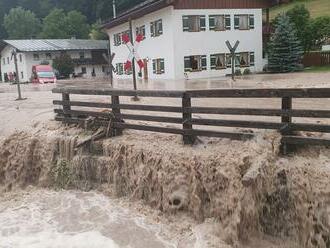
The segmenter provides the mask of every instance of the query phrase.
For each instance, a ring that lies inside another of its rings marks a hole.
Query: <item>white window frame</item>
[[[214,31],[222,31],[231,30],[231,16],[229,15],[221,14],[219,15],[210,15],[209,18],[209,30]],[[217,27],[216,23],[216,19],[218,18],[222,18],[223,20],[223,26],[221,27]]]
[[[79,59],[85,59],[85,53],[86,52],[83,51],[79,52]]]
[[[114,41],[114,46],[120,46],[122,43],[121,33],[117,33],[113,35]]]
[[[226,69],[227,67],[227,63],[226,58],[227,60],[227,55],[224,53],[219,53],[217,54],[211,54],[210,58],[210,62],[211,70],[219,70]],[[222,66],[218,66],[217,63],[220,60],[218,59],[222,60],[219,62],[222,62]]]
[[[146,37],[146,30],[145,25],[141,25],[143,26],[136,27],[136,36],[141,35],[143,36],[143,41]]]
[[[206,16],[204,15],[184,15],[182,18],[183,32],[197,32],[206,31]],[[194,29],[193,24],[195,24],[195,28]]]
[[[116,74],[119,75],[123,75],[124,73],[124,67],[123,63],[116,63]]]
[[[207,70],[207,56],[205,55],[192,55],[188,56],[185,56],[184,59],[184,71],[187,72],[199,72],[205,70]],[[197,68],[193,68],[192,59],[196,61],[194,62],[197,62]],[[189,66],[186,65],[190,64],[189,65]]]
[[[40,57],[38,53],[34,53],[33,56],[33,60],[35,61],[39,61],[40,59]]]
[[[52,54],[50,53],[46,53],[45,56],[46,56],[46,60],[51,60],[52,58]]]
[[[121,33],[120,38],[121,36],[121,44],[124,44],[123,36],[125,35],[129,35],[128,36],[131,41],[131,37],[130,30],[125,30],[125,31]]]
[[[162,35],[163,33],[163,26],[162,19],[161,19],[154,21],[150,23],[150,29],[151,37],[158,37]]]
[[[239,14],[234,16],[234,26],[235,30],[250,30],[255,28],[255,19],[253,14]],[[247,26],[246,27],[242,27],[241,22],[242,24],[242,18],[247,18],[246,22]]]
[[[255,65],[255,53],[253,52],[241,52],[234,55],[236,56],[235,67],[245,68],[250,67],[256,66]],[[247,64],[241,64],[242,58],[244,58],[246,60]],[[244,56],[246,57],[243,57]]]
[[[157,59],[153,59],[152,63],[153,65],[153,73],[156,74],[164,74],[165,72],[165,60],[163,58],[159,58]]]

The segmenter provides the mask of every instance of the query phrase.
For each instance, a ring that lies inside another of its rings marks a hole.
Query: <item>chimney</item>
[[[116,14],[116,0],[113,0],[113,18],[115,19],[117,17]]]

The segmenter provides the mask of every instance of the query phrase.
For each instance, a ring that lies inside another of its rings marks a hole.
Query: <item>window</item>
[[[52,58],[52,57],[51,53],[46,53],[46,58],[47,60],[51,60]]]
[[[123,75],[123,70],[124,72],[123,67],[124,69],[123,63],[117,63],[116,66],[116,71],[117,75]]]
[[[19,54],[19,61],[22,62],[22,54]]]
[[[230,15],[210,15],[209,18],[209,30],[220,31],[230,30],[231,28],[231,20]]]
[[[130,68],[125,70],[125,74],[127,75],[131,75],[133,72],[132,71],[132,67],[130,67]],[[125,66],[124,65],[124,67],[125,67]]]
[[[39,54],[33,54],[33,58],[35,61],[39,60]]]
[[[227,67],[226,60],[226,55],[224,54],[214,54],[210,56],[210,60],[211,70],[215,70],[224,69]]]
[[[227,68],[231,68],[232,66],[232,58],[231,54],[227,54],[226,57],[226,64]]]
[[[244,52],[236,54],[236,67],[247,67],[254,66],[255,64],[255,56],[254,52]]]
[[[3,65],[7,64],[6,63],[6,61],[4,57],[3,59]]]
[[[143,26],[137,27],[136,30],[136,36],[141,35],[142,35],[143,39],[145,39],[146,35],[145,28],[144,24]]]
[[[195,56],[190,56],[184,57],[184,66],[185,72],[194,72],[198,71],[207,70],[207,60],[206,55],[200,56],[202,55],[199,55]]]
[[[84,59],[85,57],[85,53],[83,52],[79,52],[79,57],[80,59]]]
[[[156,74],[161,74],[165,73],[165,66],[164,59],[155,59],[151,62],[153,62],[153,73]]]
[[[7,58],[7,64],[11,63],[10,62],[10,60],[8,56]]]
[[[88,73],[87,72],[87,71],[86,67],[82,67],[81,69],[81,73],[84,74]]]
[[[122,31],[121,38],[125,35],[127,35],[131,41],[131,37],[130,32],[131,31],[127,30],[123,32]],[[123,38],[122,40],[122,44],[124,44]]]
[[[235,25],[235,29],[244,30],[254,29],[254,15],[235,15],[234,19]]]
[[[52,54],[50,53],[46,53],[46,58],[47,60],[51,60],[52,58]]]
[[[121,45],[121,33],[116,33],[118,34],[114,34],[114,45],[117,46]]]
[[[191,15],[189,16],[183,16],[183,31],[186,32],[194,32],[205,31],[206,29],[206,19],[204,15]]]
[[[250,66],[254,66],[255,64],[255,56],[254,52],[250,52],[249,55]]]
[[[150,23],[151,38],[152,37],[157,37],[163,34],[163,28],[162,21],[161,19]]]
[[[24,75],[22,71],[21,73],[21,79],[25,78],[24,77]]]
[[[106,71],[106,66],[102,66],[102,73],[105,73]]]

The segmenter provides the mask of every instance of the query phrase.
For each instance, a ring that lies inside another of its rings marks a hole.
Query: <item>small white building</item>
[[[111,20],[103,26],[110,38],[111,52],[116,54],[113,64],[116,68],[115,78],[129,78],[132,71],[124,71],[124,65],[130,52],[122,40],[122,34],[129,34],[129,20],[131,20],[134,40],[138,34],[144,35],[144,40],[140,43],[137,51],[144,62],[145,68],[140,71],[139,76],[148,79],[183,79],[206,78],[223,76],[231,73],[231,61],[228,48],[225,43],[228,39],[233,46],[236,41],[240,41],[236,55],[236,68],[243,72],[247,69],[253,72],[261,72],[264,66],[263,55],[263,9],[267,9],[274,4],[274,0],[148,0]],[[137,71],[139,71],[138,65],[136,64]]]
[[[322,47],[322,51],[330,51],[330,44],[328,45],[323,45]]]
[[[69,54],[75,64],[74,73],[84,77],[92,77],[92,73],[94,77],[101,77],[105,76],[108,69],[107,61],[104,59],[103,54],[108,54],[108,41],[100,40],[86,40],[72,39],[34,40],[3,40],[0,44],[0,61],[1,81],[7,81],[9,75],[15,73],[15,67],[14,60],[12,57],[12,53],[15,48],[17,52],[18,68],[20,82],[26,82],[30,81],[33,66],[38,65],[46,61],[51,65],[54,58],[58,57],[61,53],[65,53]]]

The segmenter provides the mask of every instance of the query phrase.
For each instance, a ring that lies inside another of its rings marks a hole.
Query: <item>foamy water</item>
[[[84,193],[72,191],[57,192],[42,190],[37,190],[0,199],[0,248],[79,248],[141,248],[148,247],[159,248],[174,247],[174,245],[161,239],[158,234],[162,227],[155,224],[146,224],[143,218],[133,214],[127,209],[117,206],[114,201],[98,193]]]

